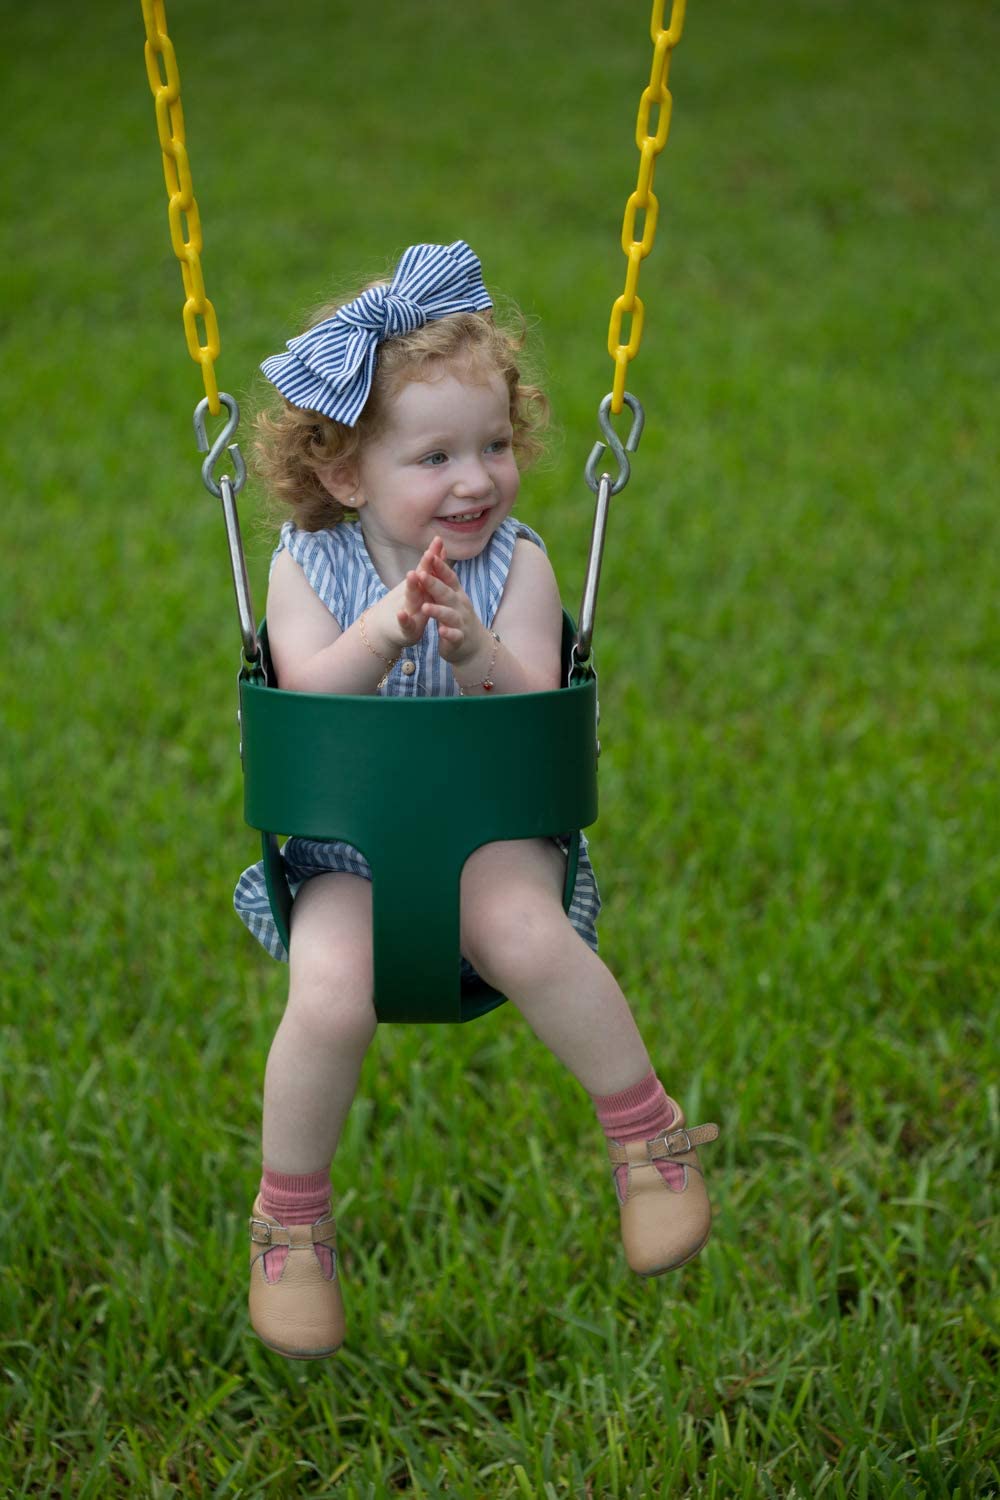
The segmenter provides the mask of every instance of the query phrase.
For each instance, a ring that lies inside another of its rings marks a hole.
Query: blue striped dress
[[[310,585],[344,631],[389,592],[376,571],[366,547],[359,521],[316,532],[303,531],[290,522],[284,523],[271,566],[284,549],[302,569]],[[499,607],[517,540],[524,537],[545,550],[539,534],[509,516],[496,530],[484,550],[475,557],[452,565],[481,622],[490,628]],[[387,696],[457,695],[459,691],[449,666],[439,655],[437,625],[432,619],[419,643],[405,650],[380,691]],[[371,868],[361,853],[348,843],[293,837],[284,842],[282,853],[293,892],[314,874],[345,871],[371,880]],[[271,913],[262,862],[245,869],[236,887],[233,903],[242,921],[273,957],[285,961],[288,957]],[[579,935],[597,951],[596,921],[601,903],[585,840],[581,838],[579,865],[569,918]],[[474,972],[463,960],[463,974]]]

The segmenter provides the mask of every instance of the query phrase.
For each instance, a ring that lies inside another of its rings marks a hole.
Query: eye
[[[447,461],[447,455],[442,451],[436,451],[425,456],[421,461],[421,465],[432,466],[439,466]]]
[[[502,439],[497,439],[487,445],[487,452],[493,454],[499,454],[508,450],[511,445],[509,439],[504,438]]]

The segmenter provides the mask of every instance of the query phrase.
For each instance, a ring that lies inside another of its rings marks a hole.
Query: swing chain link
[[[185,297],[182,315],[188,350],[193,360],[200,365],[209,409],[216,416],[220,411],[220,401],[214,363],[220,352],[220,336],[214,307],[206,295],[200,257],[203,246],[200,216],[194,194],[185,134],[178,67],[172,42],[168,34],[163,0],[141,0],[146,32],[145,58],[148,81],[155,100],[156,118],[169,204],[168,215],[172,248],[180,263]],[[204,330],[204,343],[200,339],[199,319]]]
[[[628,367],[638,352],[644,323],[644,304],[636,293],[641,263],[652,250],[660,207],[652,188],[656,159],[666,144],[671,121],[672,97],[667,85],[671,55],[682,34],[687,0],[673,0],[669,28],[662,27],[665,0],[653,0],[650,33],[654,48],[649,81],[640,98],[635,137],[640,156],[637,186],[627,201],[623,219],[621,243],[628,262],[624,291],[614,302],[609,325],[608,351],[615,365],[611,410],[617,415],[622,411]],[[643,214],[641,236],[636,239],[636,219],[641,209]],[[654,133],[650,134],[650,117],[655,105],[658,111]],[[626,316],[630,317],[627,340],[623,341],[622,324]]]

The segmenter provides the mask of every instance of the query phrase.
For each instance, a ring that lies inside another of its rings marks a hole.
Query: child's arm
[[[543,691],[559,687],[562,610],[557,583],[549,560],[537,545],[525,539],[517,541],[502,598],[493,626],[502,641],[499,645],[479,620],[458,579],[443,557],[443,546],[428,549],[429,568],[418,568],[418,577],[431,601],[423,604],[424,614],[438,620],[441,653],[468,694],[483,694],[482,682],[488,674],[496,692],[509,693]]]
[[[426,596],[414,571],[364,615],[367,645],[359,621],[345,631],[314,592],[301,568],[285,550],[276,559],[269,583],[267,605],[268,635],[272,659],[281,689],[303,692],[354,694],[373,694],[391,664],[406,646],[414,644],[422,637],[428,619],[420,610]]]

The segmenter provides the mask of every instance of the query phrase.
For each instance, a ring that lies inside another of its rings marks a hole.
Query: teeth
[[[454,522],[463,522],[479,518],[484,512],[478,511],[460,514],[451,516],[445,519]]]

